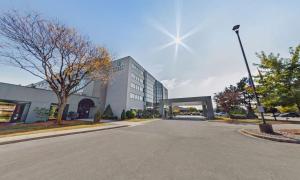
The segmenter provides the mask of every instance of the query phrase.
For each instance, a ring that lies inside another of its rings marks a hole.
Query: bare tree
[[[56,95],[58,100],[58,112],[57,123],[61,125],[63,111],[67,103],[69,96],[79,91],[96,79],[100,79],[104,81],[108,79],[111,67],[111,57],[108,51],[104,48],[93,45],[87,38],[82,36],[73,29],[66,26],[56,21],[43,19],[39,14],[34,13],[23,16],[14,11],[5,13],[0,18],[0,36],[2,41],[0,45],[0,55],[4,61],[8,62],[15,66],[20,68],[46,81]]]

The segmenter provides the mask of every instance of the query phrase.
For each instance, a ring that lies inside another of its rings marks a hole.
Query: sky
[[[225,86],[236,83],[240,79],[248,74],[246,70],[236,35],[232,30],[233,25],[240,24],[240,34],[253,75],[257,73],[256,67],[251,64],[260,62],[255,53],[261,51],[279,53],[284,57],[288,57],[288,48],[300,44],[300,25],[299,21],[300,13],[300,1],[296,0],[186,0],[93,0],[86,1],[80,0],[0,0],[0,14],[10,10],[16,10],[22,13],[34,11],[42,14],[45,18],[56,19],[63,23],[75,28],[82,34],[89,37],[93,43],[107,47],[116,58],[131,56],[148,71],[165,84],[169,91],[169,97],[180,97],[207,96],[223,90]],[[15,68],[1,65],[0,74],[0,82],[26,85],[40,80],[28,73]],[[174,40],[171,36],[175,36],[182,37],[187,34],[185,39],[180,39],[176,55],[176,43],[166,47],[165,45]]]

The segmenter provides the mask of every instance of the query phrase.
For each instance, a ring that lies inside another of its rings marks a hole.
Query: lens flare
[[[171,33],[164,27],[160,24],[156,23],[153,24],[156,29],[170,38],[171,38],[171,41],[166,43],[166,44],[161,45],[156,49],[158,50],[162,50],[169,47],[174,45],[175,50],[174,55],[174,59],[176,60],[178,56],[179,47],[183,47],[186,50],[191,53],[194,53],[193,49],[182,41],[190,37],[194,34],[198,32],[201,28],[200,27],[202,26],[198,26],[192,29],[183,35],[180,35],[181,29],[181,15],[180,11],[181,7],[181,5],[178,0],[177,2],[176,7],[176,33],[175,35]]]
[[[182,42],[180,37],[176,37],[175,39],[175,43],[179,45],[179,44],[183,43]]]

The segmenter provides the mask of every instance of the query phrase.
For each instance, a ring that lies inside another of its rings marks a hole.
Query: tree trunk
[[[63,124],[62,123],[62,120],[64,109],[67,103],[67,98],[62,97],[64,98],[59,98],[58,101],[58,103],[59,101],[58,106],[57,121],[55,122],[59,125]]]
[[[247,109],[247,118],[252,119],[256,119],[257,117],[255,114],[255,113],[252,108],[250,104],[250,107],[248,104]]]
[[[273,116],[275,121],[277,121],[277,120],[276,116],[274,112],[272,112]]]

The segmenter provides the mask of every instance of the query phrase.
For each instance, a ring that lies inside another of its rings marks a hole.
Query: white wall
[[[33,122],[37,120],[35,113],[33,110],[37,107],[41,108],[45,108],[49,109],[52,102],[53,103],[57,103],[57,97],[52,91],[34,88],[27,87],[16,85],[4,83],[0,83],[0,99],[5,100],[23,101],[30,102],[31,104],[26,120],[26,122]],[[99,99],[94,97],[89,96],[73,95],[69,98],[68,102],[69,106],[69,112],[72,111],[77,112],[78,105],[79,101],[85,98],[88,98],[94,101],[96,108],[99,107]],[[92,113],[90,116],[93,117]]]
[[[118,71],[114,71],[112,74],[110,79],[107,85],[106,106],[110,105],[115,116],[118,116],[119,119],[124,108],[125,111],[126,109],[126,103],[128,92],[128,73],[129,57],[125,57],[125,58],[120,59],[113,62],[113,66],[116,66],[120,62],[123,67],[123,69]]]

